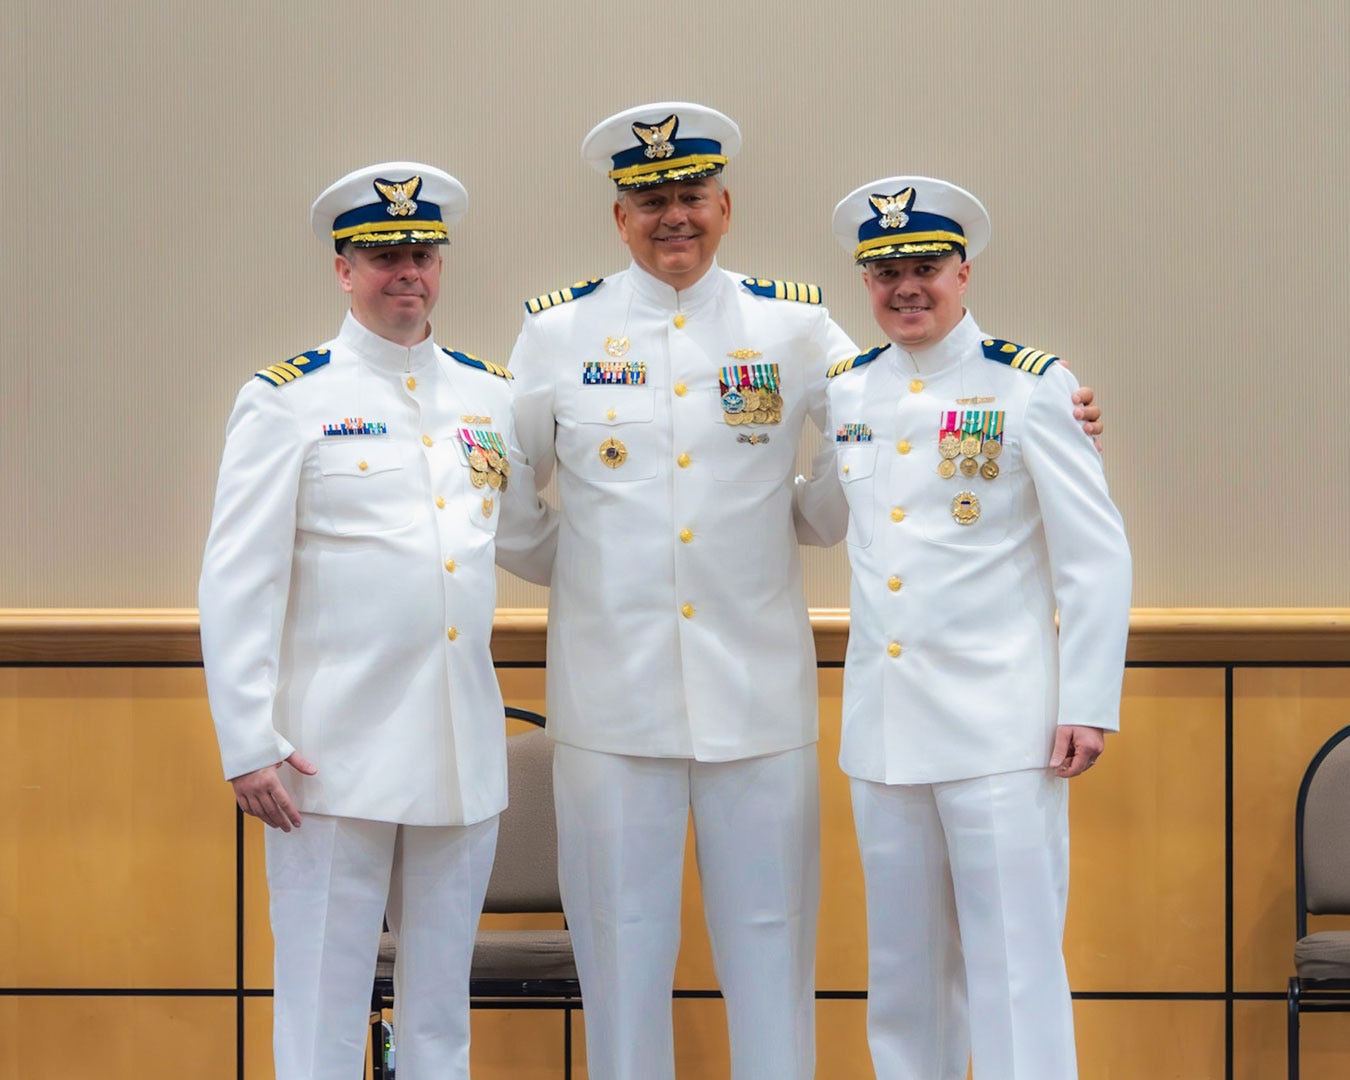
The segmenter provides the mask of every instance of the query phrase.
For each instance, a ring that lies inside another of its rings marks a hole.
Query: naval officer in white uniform
[[[541,483],[556,469],[562,513],[549,613],[547,698],[555,771],[563,894],[585,996],[588,1068],[594,1080],[660,1080],[674,1076],[671,995],[679,937],[683,852],[691,807],[714,962],[727,1007],[733,1075],[739,1080],[809,1078],[814,1067],[814,950],[820,880],[815,655],[794,530],[794,459],[804,423],[823,424],[825,372],[857,349],[828,316],[815,286],[749,278],[720,269],[714,256],[730,220],[730,198],[716,175],[741,144],[736,124],[713,109],[676,101],[633,108],[598,125],[584,140],[583,156],[618,185],[615,221],[633,259],[627,270],[532,300],[509,366],[516,377],[518,438]]]
[[[401,1080],[468,1077],[468,974],[474,936],[493,859],[498,815],[506,803],[503,707],[489,649],[495,603],[494,559],[530,579],[547,582],[555,527],[514,444],[509,374],[504,368],[436,345],[427,319],[437,299],[447,228],[465,212],[464,187],[442,170],[414,162],[389,162],[352,172],[321,194],[310,213],[317,236],[335,246],[334,269],[352,305],[336,339],[260,370],[240,391],[229,424],[200,584],[201,637],[209,697],[225,769],[241,808],[266,822],[266,860],[275,951],[274,1045],[277,1080],[351,1080],[363,1067],[370,988],[383,915],[400,937],[396,1020]]]
[[[1131,590],[1131,560],[1120,516],[1110,499],[1099,456],[1068,407],[1076,381],[1054,355],[986,335],[962,304],[974,258],[991,232],[985,208],[967,192],[943,181],[904,175],[866,184],[841,201],[833,216],[836,235],[860,265],[875,319],[890,342],[835,367],[828,385],[829,436],[836,450],[852,573],[850,638],[845,669],[841,766],[851,778],[856,828],[865,871],[869,938],[869,1044],[881,1080],[962,1080],[972,1048],[976,1080],[1065,1080],[1077,1076],[1071,1001],[1061,946],[1068,886],[1067,780],[1090,767],[1103,748],[1104,732],[1117,729]],[[844,531],[839,517],[819,529],[830,538]]]
[[[562,514],[549,610],[547,690],[550,734],[556,739],[555,774],[563,894],[585,996],[588,1068],[594,1080],[661,1080],[675,1075],[670,997],[679,942],[683,852],[691,809],[714,963],[726,1002],[733,1078],[791,1080],[814,1071],[814,951],[820,882],[815,653],[802,589],[797,539],[820,542],[797,509],[814,502],[811,482],[793,483],[795,453],[806,419],[822,424],[826,370],[857,351],[821,305],[816,286],[748,277],[720,269],[715,252],[729,226],[731,202],[718,174],[740,147],[740,131],[726,115],[694,103],[666,102],[632,108],[598,124],[582,144],[585,160],[616,183],[615,224],[633,259],[628,269],[532,299],[510,363],[517,385],[517,431],[540,484],[556,470]],[[822,463],[833,485],[829,445]]]

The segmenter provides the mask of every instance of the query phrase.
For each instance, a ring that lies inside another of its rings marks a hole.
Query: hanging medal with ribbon
[[[986,411],[982,427],[981,452],[986,459],[980,466],[980,475],[986,479],[991,481],[997,478],[1000,472],[1000,468],[996,460],[1002,452],[1002,442],[1005,411]]]
[[[471,471],[470,480],[475,488],[489,487],[495,490],[506,491],[510,471],[510,465],[505,444],[499,433],[490,430],[461,428],[458,432]]]
[[[959,467],[962,476],[971,477],[978,472],[979,466],[976,460],[981,448],[984,416],[983,412],[971,410],[963,414],[959,447],[960,458]]]
[[[956,472],[955,460],[960,452],[960,420],[961,414],[955,411],[944,411],[940,416],[940,426],[938,444],[938,451],[941,459],[937,468],[938,475],[944,479],[950,479]]]
[[[719,372],[719,386],[725,423],[734,426],[749,424],[777,424],[781,422],[783,401],[780,391],[779,365],[771,364],[741,364],[722,367]]]

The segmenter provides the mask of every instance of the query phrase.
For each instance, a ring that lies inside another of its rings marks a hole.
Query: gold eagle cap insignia
[[[646,125],[634,122],[631,129],[646,146],[645,156],[650,159],[665,159],[674,155],[674,147],[671,140],[678,125],[678,118],[675,113],[654,125]]]
[[[389,215],[397,217],[406,217],[415,213],[419,205],[414,200],[422,184],[422,178],[418,175],[404,181],[393,181],[382,179],[376,179],[373,184],[377,191],[386,202],[386,210]]]
[[[892,196],[874,195],[869,196],[872,205],[878,213],[882,227],[887,228],[903,228],[908,221],[907,211],[912,205],[916,193],[912,187]]]

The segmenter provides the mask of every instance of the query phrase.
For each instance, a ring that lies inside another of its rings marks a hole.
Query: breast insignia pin
[[[599,458],[605,466],[612,469],[617,469],[625,462],[627,455],[626,446],[618,439],[611,437],[602,442],[599,449]]]
[[[978,499],[972,492],[964,491],[958,493],[952,501],[951,512],[954,519],[959,525],[966,526],[972,525],[980,518],[980,504]]]

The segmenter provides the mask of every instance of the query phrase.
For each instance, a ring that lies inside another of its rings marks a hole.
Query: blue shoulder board
[[[293,381],[304,375],[328,364],[330,357],[329,349],[318,349],[309,351],[263,369],[255,373],[255,377],[279,386]]]
[[[888,344],[875,347],[867,352],[838,362],[831,366],[827,372],[827,378],[832,378],[838,375],[869,363],[891,346]]]
[[[485,371],[491,374],[508,380],[514,377],[510,371],[504,367],[478,358],[470,354],[451,350],[443,347],[442,351],[459,363]]]
[[[525,305],[529,313],[535,314],[552,307],[583,297],[594,291],[604,281],[603,277],[584,281],[578,282],[569,287],[542,295],[526,301]]]
[[[1039,376],[1059,358],[1055,355],[999,339],[985,338],[982,343],[984,355],[987,359],[1008,365],[1013,368]]]
[[[790,282],[767,279],[744,278],[741,284],[749,291],[757,295],[775,299],[783,299],[813,304],[821,304],[821,290],[816,284]]]

